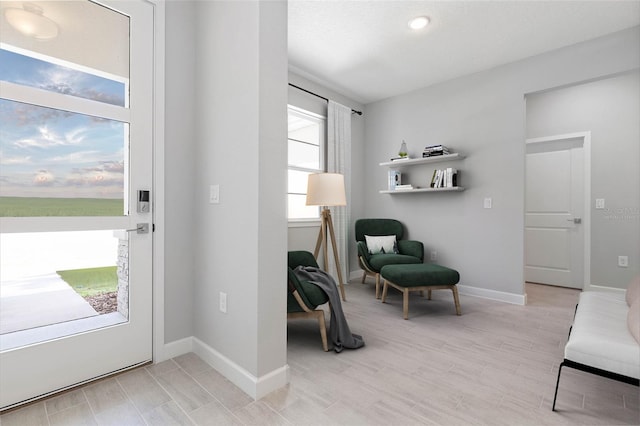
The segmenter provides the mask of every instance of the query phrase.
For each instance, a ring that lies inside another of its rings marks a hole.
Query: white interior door
[[[0,336],[0,409],[152,360],[152,204],[140,204],[140,190],[152,191],[153,106],[153,4],[143,1],[43,1],[43,15],[58,19],[59,36],[45,42],[28,37],[8,25],[1,25],[0,96],[0,151],[2,162],[0,185],[0,224],[3,267],[0,306],[5,322],[23,315],[29,326],[14,320]],[[61,279],[60,270],[87,271],[87,266],[101,266],[108,251],[106,268],[117,272],[117,311],[101,315],[72,290],[71,278]],[[70,317],[54,308],[70,301],[82,307]],[[147,225],[148,232],[137,232],[140,224]],[[61,317],[52,321],[48,316],[52,312]],[[2,7],[22,7],[3,2]]]
[[[560,138],[545,138],[527,141],[526,160],[526,186],[525,231],[525,281],[531,282],[583,289],[584,281],[585,252],[584,248],[585,200],[584,137]]]

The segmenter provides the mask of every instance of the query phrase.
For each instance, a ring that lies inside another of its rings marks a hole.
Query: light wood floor
[[[373,286],[353,283],[346,287],[348,301],[343,305],[352,332],[363,335],[365,348],[340,353],[322,352],[318,328],[312,320],[289,322],[288,363],[291,369],[291,384],[258,401],[253,401],[192,353],[159,364],[139,369],[91,384],[4,414],[0,418],[0,425],[170,425],[174,424],[255,425],[596,425],[640,424],[640,393],[636,387],[568,369],[563,370],[556,412],[550,411],[557,372],[577,299],[578,291],[527,284],[528,306],[519,306],[461,295],[462,316],[456,316],[450,291],[435,291],[431,301],[412,294],[408,322],[402,319],[401,293],[390,290],[386,305],[375,299]]]

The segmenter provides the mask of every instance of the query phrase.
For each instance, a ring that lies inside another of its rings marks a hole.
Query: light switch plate
[[[596,199],[595,202],[595,208],[598,209],[604,209],[605,207],[605,199]]]
[[[487,209],[491,209],[492,207],[492,198],[484,198],[483,205],[484,208]]]
[[[220,202],[219,195],[220,197],[219,190],[219,186],[220,185],[216,184],[214,185],[210,185],[210,198],[209,202],[212,204],[217,204]]]

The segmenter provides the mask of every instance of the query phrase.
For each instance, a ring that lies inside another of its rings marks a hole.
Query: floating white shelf
[[[397,160],[379,163],[378,165],[392,168],[396,168],[406,166],[423,164],[440,162],[461,160],[465,158],[462,154],[458,153],[452,153],[452,154],[419,158],[412,158],[404,160]]]
[[[463,187],[457,186],[455,187],[429,188],[417,188],[410,190],[380,190],[379,192],[382,194],[393,194],[414,193],[437,192],[460,192],[466,189]]]

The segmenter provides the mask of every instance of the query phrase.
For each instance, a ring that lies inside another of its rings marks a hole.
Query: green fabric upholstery
[[[313,310],[318,306],[328,302],[328,296],[317,286],[306,281],[298,279],[292,271],[299,265],[319,267],[314,257],[310,252],[304,251],[290,251],[288,254],[288,278],[293,284],[302,299],[309,309]],[[287,298],[287,312],[300,312],[304,311],[289,290]]]
[[[394,219],[372,218],[358,219],[355,223],[355,232],[357,244],[358,254],[364,264],[370,271],[379,272],[383,266],[395,263],[403,264],[418,263],[422,263],[424,256],[424,247],[422,242],[409,240],[402,240],[404,233],[404,229],[402,223]],[[382,254],[370,255],[365,240],[365,235],[372,235],[376,236],[389,235],[395,235],[398,245],[399,254]],[[388,257],[382,257],[378,258],[378,256],[390,256]]]
[[[374,219],[369,218],[365,219],[358,219],[355,224],[355,231],[356,241],[365,241],[365,235],[379,236],[388,235],[395,235],[397,241],[402,240],[404,233],[404,229],[402,223],[393,219]]]
[[[317,262],[313,254],[307,251],[288,251],[288,268],[294,269],[299,266],[309,266],[318,267]]]
[[[370,256],[369,263],[375,271],[381,271],[382,268],[387,265],[402,264],[422,264],[422,260],[416,257],[407,255],[397,254],[376,254]]]
[[[381,270],[381,274],[384,279],[403,287],[431,286],[453,285],[458,283],[460,278],[459,273],[452,269],[442,266],[434,264],[417,264],[397,265],[386,265]]]

